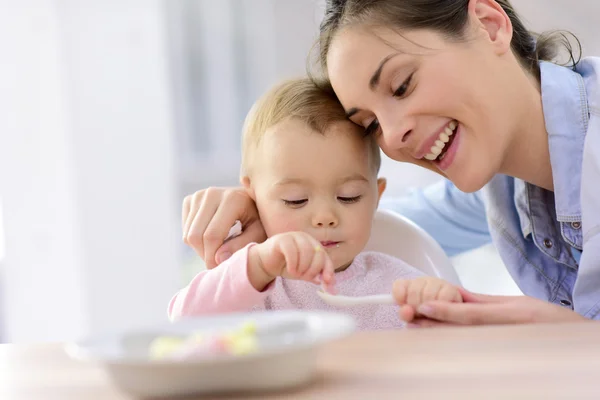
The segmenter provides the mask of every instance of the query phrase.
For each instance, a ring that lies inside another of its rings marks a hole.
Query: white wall
[[[175,193],[173,137],[165,38],[163,2],[146,0],[72,1],[31,0],[4,4],[0,13],[0,37],[3,60],[1,64],[0,117],[0,165],[6,239],[6,258],[1,268],[5,341],[69,340],[91,332],[99,332],[165,320],[168,299],[179,285],[178,206]]]
[[[80,262],[79,246],[75,224],[73,191],[66,125],[66,113],[62,87],[57,21],[54,7],[50,2],[38,1],[33,4],[4,4],[0,18],[2,59],[11,61],[1,63],[0,120],[0,167],[7,252],[2,267],[4,318],[4,332],[8,340],[18,336],[26,338],[38,335],[47,317],[56,320],[60,328],[49,328],[48,337],[54,337],[56,329],[80,335],[88,321],[82,306],[84,301],[81,283],[82,276],[76,265]]]
[[[182,195],[210,185],[238,185],[240,156],[239,145],[243,120],[251,105],[271,86],[283,79],[305,75],[308,51],[311,47],[318,31],[314,0],[221,0],[217,2],[206,0],[182,0],[168,3],[175,91],[176,113],[178,128]]]
[[[600,1],[594,0],[511,0],[514,6],[524,19],[528,27],[537,32],[541,32],[555,30],[567,30],[578,36],[582,43],[584,49],[584,55],[589,55],[600,56],[600,26],[598,22],[598,17],[600,14]]]

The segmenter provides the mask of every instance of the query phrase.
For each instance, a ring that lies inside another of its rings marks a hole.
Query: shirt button
[[[544,239],[544,243],[543,241],[545,247],[548,248],[552,248],[553,244],[552,240],[551,240],[547,238],[548,239]]]
[[[572,228],[576,230],[580,229],[581,227],[581,222],[572,222],[571,225]]]
[[[562,299],[564,300],[560,300],[560,304],[564,306],[570,307],[573,304],[570,301],[566,300]]]

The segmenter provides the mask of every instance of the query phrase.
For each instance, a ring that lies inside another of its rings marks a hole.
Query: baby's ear
[[[377,179],[378,193],[378,203],[381,198],[381,197],[385,190],[387,185],[387,179],[382,177]]]
[[[240,179],[240,183],[242,184],[245,189],[247,194],[252,198],[252,200],[256,201],[255,194],[255,193],[252,187],[250,178],[247,176],[242,176]]]

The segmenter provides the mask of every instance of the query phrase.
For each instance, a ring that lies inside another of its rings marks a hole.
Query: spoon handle
[[[395,304],[394,297],[390,294],[378,294],[380,295],[375,295],[359,297],[356,298],[356,301],[358,301],[362,304]]]

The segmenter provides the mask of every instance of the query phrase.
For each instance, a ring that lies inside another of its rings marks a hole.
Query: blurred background
[[[172,295],[203,265],[200,259],[181,243],[180,209],[183,196],[210,185],[236,185],[238,180],[240,131],[244,116],[255,99],[277,80],[304,74],[307,56],[317,33],[324,2],[311,0],[20,0],[0,0],[0,342],[65,341],[91,334],[165,321],[167,304]],[[584,54],[600,55],[599,1],[595,0],[512,0],[533,30],[569,29],[583,42]],[[465,287],[492,293],[519,293],[490,246],[454,258]],[[439,179],[436,175],[409,165],[385,161],[381,175],[388,177],[388,196],[400,195],[410,188],[427,185]]]

